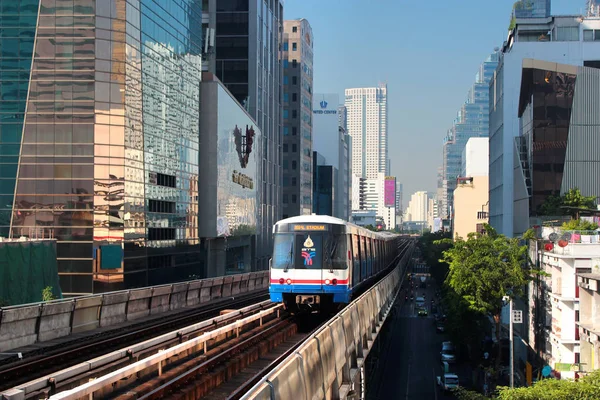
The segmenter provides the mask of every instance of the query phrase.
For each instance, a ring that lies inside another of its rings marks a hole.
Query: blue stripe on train
[[[333,294],[333,301],[336,303],[349,303],[352,292],[347,285],[324,285],[321,290],[321,285],[289,285],[271,284],[269,289],[271,302],[283,302],[283,293],[314,294],[324,293],[329,294]]]

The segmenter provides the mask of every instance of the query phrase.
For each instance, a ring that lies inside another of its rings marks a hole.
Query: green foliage
[[[522,296],[525,285],[533,278],[532,273],[536,273],[531,267],[531,263],[528,256],[528,246],[519,244],[520,238],[509,238],[496,232],[490,225],[485,223],[483,233],[470,233],[466,240],[459,238],[454,242],[454,246],[444,252],[442,261],[446,262],[449,266],[449,271],[445,283],[450,288],[468,304],[468,308],[474,312],[492,316],[496,323],[496,335],[500,338],[500,315],[503,305],[503,297],[509,295],[514,298]],[[500,363],[500,356],[496,361]]]
[[[482,394],[478,392],[470,390],[468,390],[462,387],[460,387],[454,390],[453,389],[453,393],[456,398],[460,400],[488,400],[489,398]]]
[[[579,379],[578,381],[566,380],[546,379],[539,381],[530,387],[512,389],[505,387],[499,388],[498,398],[501,400],[585,400],[600,399],[600,370],[595,370],[588,375]]]
[[[577,219],[573,219],[568,222],[563,223],[562,229],[566,230],[587,231],[592,231],[598,229],[598,224],[589,221]]]
[[[513,30],[516,26],[516,18],[513,16],[510,21],[508,29],[509,31]]]
[[[374,226],[370,224],[363,227],[365,228],[372,231],[377,232],[378,232],[378,229]]]
[[[42,291],[42,301],[50,301],[56,299],[56,298],[53,293],[53,287],[51,286],[46,286]]]
[[[577,214],[577,210],[567,210],[560,207],[569,207],[589,209],[594,209],[596,208],[594,196],[583,196],[578,188],[573,188],[563,195],[564,196],[551,195],[546,198],[545,202],[538,207],[537,212],[538,215],[551,216],[570,215],[575,217]]]
[[[444,252],[453,246],[451,239],[451,233],[449,232],[438,231],[434,233],[426,232],[418,239],[418,246],[425,262],[430,268],[432,277],[440,283],[444,281],[448,270],[448,265],[444,262],[440,261]]]

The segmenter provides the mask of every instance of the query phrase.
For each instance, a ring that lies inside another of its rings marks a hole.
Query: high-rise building
[[[346,133],[347,131],[347,110],[345,106],[341,104],[338,108],[338,121],[339,127],[341,127]]]
[[[429,202],[429,196],[427,192],[423,191],[419,191],[412,194],[405,214],[404,221],[407,222],[425,222],[427,221]]]
[[[389,176],[388,165],[388,151],[387,130],[388,126],[387,111],[387,85],[383,84],[377,87],[345,89],[345,99],[347,132],[352,138],[352,174],[366,178],[376,178],[380,172]]]
[[[551,0],[519,0],[514,3],[513,8],[513,17],[518,18],[548,18],[551,14]]]
[[[312,211],[312,147],[313,127],[312,120],[313,96],[312,92],[313,74],[313,43],[312,28],[306,19],[284,20],[284,33],[282,45],[282,59],[284,75],[283,98],[283,151],[282,158],[283,162],[282,211],[283,218],[301,215],[309,215]]]
[[[402,224],[403,210],[404,210],[403,205],[403,184],[401,183],[397,183],[396,186],[396,202],[395,206],[396,210],[396,217],[397,223],[396,221],[397,226]]]
[[[480,66],[476,76],[475,82],[469,90],[467,100],[462,106],[453,125],[449,130],[445,139],[443,150],[444,185],[446,199],[443,203],[446,209],[442,210],[441,217],[446,217],[452,214],[452,204],[453,193],[456,186],[456,180],[459,176],[461,171],[461,157],[467,141],[472,137],[487,137],[489,133],[489,83],[498,64],[498,51],[494,51]]]
[[[203,14],[204,28],[212,28],[210,44],[214,41],[215,48],[209,48],[206,65],[208,71],[213,72],[234,96],[236,100],[246,108],[262,133],[262,161],[259,166],[258,194],[259,212],[256,243],[256,269],[267,269],[272,247],[272,226],[282,216],[281,207],[282,202],[281,183],[282,179],[281,158],[283,129],[281,107],[283,75],[279,49],[282,42],[283,26],[283,0],[276,0],[267,2],[246,0],[234,1],[208,0],[208,10]]]
[[[43,0],[4,2],[0,12],[0,24],[6,28],[17,23],[19,28],[2,30],[2,54],[0,61],[0,236],[52,237],[57,239],[58,268],[62,292],[66,295],[75,295],[171,282],[205,274],[199,258],[200,249],[197,222],[198,206],[199,90],[202,68],[201,1],[140,0],[78,1],[76,5]]]
[[[339,94],[329,94],[315,93],[313,97],[313,108],[312,112],[313,132],[313,150],[322,155],[325,159],[325,165],[333,166],[337,171],[335,180],[333,184],[335,193],[335,203],[332,216],[345,220],[349,220],[351,192],[350,161],[350,152],[351,146],[350,137],[339,125],[339,109],[337,105],[339,102]]]
[[[532,58],[542,61],[563,63],[566,59],[571,65],[596,67],[600,66],[600,41],[595,40],[596,32],[600,32],[600,20],[595,18],[564,16],[554,16],[550,21],[541,23],[528,20],[517,20],[515,29],[511,31],[501,51],[499,65],[490,84],[490,100],[489,191],[489,223],[500,233],[510,236],[520,233],[513,229],[514,221],[518,214],[514,210],[515,150],[519,142],[516,138],[520,135],[519,116],[519,106],[521,90],[523,58]],[[560,103],[561,107],[550,107],[549,110],[558,110],[566,107],[566,103]],[[556,114],[556,119],[563,114]]]

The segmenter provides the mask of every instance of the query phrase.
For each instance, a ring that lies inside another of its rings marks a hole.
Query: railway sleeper
[[[195,368],[194,375],[205,373],[216,364],[222,362],[218,356],[230,349],[234,348],[238,345],[275,325],[279,324],[281,320],[273,319],[261,325],[240,333],[238,338],[234,331],[226,335],[221,335],[215,340],[207,341],[208,352],[203,354],[203,345],[194,347],[183,353],[163,361],[162,366],[162,374],[158,376],[158,366],[138,373],[133,381],[122,381],[110,388],[106,388],[95,393],[95,398],[101,398],[112,397],[119,392],[125,391],[116,398],[120,400],[136,399],[147,394]]]
[[[231,379],[260,358],[272,351],[275,348],[297,333],[297,325],[292,324],[261,341],[258,345],[251,348],[242,353],[238,356],[231,359],[223,365],[221,365],[209,373],[204,375],[198,376],[198,379],[178,388],[170,393],[162,394],[169,399],[186,400],[201,398],[208,395],[214,390]]]

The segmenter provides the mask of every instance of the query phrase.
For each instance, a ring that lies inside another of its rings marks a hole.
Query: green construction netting
[[[56,243],[51,241],[42,241],[38,242],[0,242],[0,305],[15,305],[42,301],[42,293],[45,287],[52,287],[53,298],[62,298],[59,281],[56,257]]]

